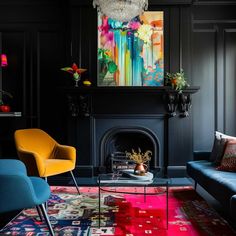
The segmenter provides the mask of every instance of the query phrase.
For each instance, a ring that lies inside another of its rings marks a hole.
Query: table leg
[[[98,197],[99,201],[98,203],[99,207],[98,205],[99,210],[98,208],[99,212],[98,225],[99,229],[100,228],[101,222],[101,191],[100,180],[100,176],[99,179],[99,184],[98,189],[99,187]]]
[[[168,208],[169,208],[168,200],[169,198],[168,193],[169,195],[169,184],[167,180],[166,191],[166,229],[168,230],[169,213],[167,212],[169,212]]]
[[[146,188],[147,186],[145,184],[144,189],[144,202],[146,202],[146,196],[147,192]]]

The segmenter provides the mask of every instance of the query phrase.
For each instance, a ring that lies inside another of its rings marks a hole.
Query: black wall
[[[198,4],[192,8],[191,17],[192,26],[191,29],[191,78],[193,84],[197,84],[201,86],[201,90],[197,93],[193,102],[193,109],[194,115],[193,117],[194,149],[210,150],[212,143],[214,130],[218,130],[236,136],[236,130],[235,114],[236,105],[235,92],[236,72],[235,68],[236,58],[236,17],[234,13],[236,5],[223,5],[219,3],[219,5],[211,5],[209,6]]]
[[[94,117],[71,117],[68,111],[67,100],[68,88],[73,87],[73,82],[60,68],[76,62],[80,66],[89,70],[82,76],[90,79],[96,88],[97,62],[97,12],[92,6],[92,1],[41,0],[1,0],[0,5],[0,39],[2,46],[2,51],[8,55],[8,67],[2,69],[3,82],[3,89],[12,93],[15,97],[10,101],[13,111],[22,111],[22,117],[0,117],[0,149],[1,157],[15,157],[15,151],[13,136],[15,129],[29,127],[39,127],[45,130],[60,142],[76,146],[78,158],[77,165],[93,165],[91,146],[91,121]],[[191,85],[200,86],[200,90],[192,96],[193,106],[189,117],[181,118],[177,115],[171,118],[167,116],[165,132],[166,145],[164,152],[166,166],[171,173],[177,175],[184,170],[186,161],[191,160],[193,150],[211,150],[213,140],[214,130],[219,130],[236,136],[235,110],[236,111],[235,87],[236,79],[236,30],[235,1],[195,1],[185,0],[179,1],[149,0],[149,10],[163,10],[165,17],[165,58],[164,63],[166,71],[177,71],[183,67]],[[156,115],[167,112],[163,108],[163,97],[152,92],[142,91],[134,92],[130,89],[93,92],[91,114],[95,115],[108,114],[139,114]],[[71,89],[72,93],[86,94],[87,90],[82,88],[78,90]],[[121,111],[121,104],[126,104]]]

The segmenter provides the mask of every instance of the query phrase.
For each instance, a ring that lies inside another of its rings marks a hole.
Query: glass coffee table
[[[142,180],[142,178],[133,179],[128,176],[121,175],[123,174],[121,173],[114,173],[100,174],[97,181],[98,183],[98,191],[99,191],[98,195],[99,203],[98,208],[99,206],[98,212],[99,216],[98,221],[98,226],[100,229],[101,225],[101,194],[104,192],[120,193],[129,194],[135,194],[133,195],[139,194],[144,196],[144,202],[146,202],[146,196],[149,195],[156,195],[156,196],[164,193],[166,198],[165,210],[166,214],[166,225],[165,229],[168,229],[168,218],[169,220],[168,211],[168,196],[169,186],[171,182],[170,178],[166,178],[160,177],[160,176],[159,172],[154,171],[153,174],[153,178],[148,180]],[[150,187],[156,187],[156,188],[160,187],[162,188],[160,189],[164,191],[158,191],[157,193],[153,193],[147,192],[147,188],[149,188]],[[125,189],[125,191],[117,191],[109,187],[129,187],[130,191]],[[132,187],[141,187],[142,191],[138,192],[132,192]]]

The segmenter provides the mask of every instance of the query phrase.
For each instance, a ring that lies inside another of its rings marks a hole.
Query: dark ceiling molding
[[[41,7],[44,6],[50,6],[65,5],[66,1],[60,0],[62,1],[52,0],[20,0],[22,1],[16,0],[1,0],[0,2],[0,6],[34,6],[36,5]]]
[[[149,0],[149,5],[151,6],[155,6],[172,5],[191,5],[193,1],[194,0]],[[91,0],[70,0],[71,5],[75,5],[74,6],[78,5],[87,6],[91,5],[92,7],[92,3],[93,1]]]
[[[215,1],[199,0],[194,0],[193,3],[193,5],[236,5],[236,1],[234,0],[229,0],[223,1],[221,0]]]
[[[149,0],[149,4],[150,6],[153,5],[191,5],[193,1],[194,0]]]

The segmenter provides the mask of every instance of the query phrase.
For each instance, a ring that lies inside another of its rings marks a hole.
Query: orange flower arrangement
[[[187,83],[183,69],[181,69],[180,72],[172,73],[167,72],[166,75],[165,80],[166,78],[166,84],[171,86],[175,89],[181,93],[183,89],[184,89],[190,85]]]

